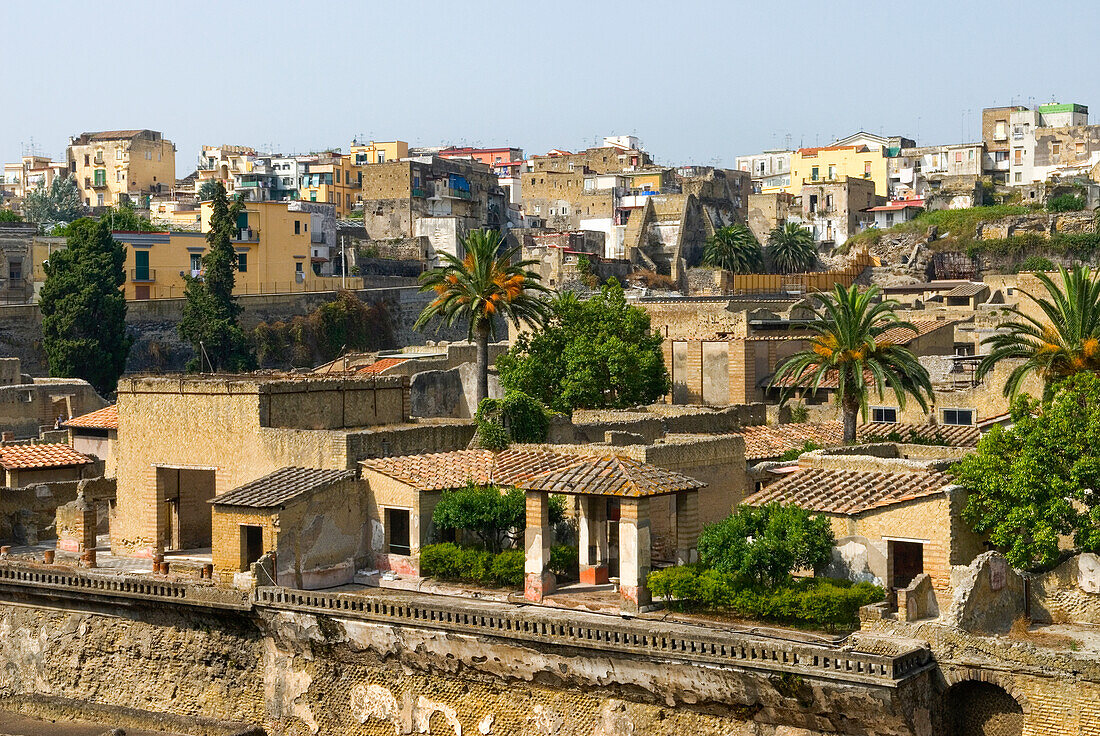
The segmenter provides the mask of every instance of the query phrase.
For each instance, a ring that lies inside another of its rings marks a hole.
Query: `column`
[[[650,594],[646,584],[651,565],[651,535],[649,513],[649,503],[647,498],[623,498],[620,504],[619,539],[619,563],[621,604],[624,611],[635,612],[650,603]]]
[[[525,492],[526,506],[525,553],[525,599],[532,602],[541,602],[544,596],[554,592],[555,578],[547,568],[550,555],[550,533],[548,493],[543,491],[533,491],[529,490]]]
[[[691,564],[697,562],[698,557],[696,545],[699,533],[699,502],[697,490],[678,492],[675,497],[676,531],[676,551],[675,556],[677,565]]]
[[[583,496],[579,497],[578,528],[580,582],[585,584],[600,585],[608,583],[607,548],[606,499],[601,496]]]

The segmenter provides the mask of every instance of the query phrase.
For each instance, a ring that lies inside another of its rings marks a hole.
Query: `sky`
[[[157,129],[177,145],[177,177],[190,173],[202,145],[234,144],[287,153],[347,147],[352,138],[408,141],[413,145],[514,146],[529,154],[591,146],[604,135],[634,134],[661,164],[733,164],[735,156],[771,148],[823,145],[858,130],[915,138],[922,146],[980,139],[980,109],[991,105],[1078,102],[1100,111],[1100,80],[1089,40],[1100,27],[1100,3],[1075,0],[925,0],[916,4],[844,0],[673,0],[664,2],[417,0],[400,3],[270,0],[117,1],[44,0],[0,3],[3,112],[0,116],[0,161],[13,161],[32,145],[38,153],[63,159],[68,137],[84,131],[139,128]]]

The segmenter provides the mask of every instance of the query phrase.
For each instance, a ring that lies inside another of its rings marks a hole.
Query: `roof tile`
[[[271,508],[280,506],[303,494],[339,481],[354,478],[356,471],[350,470],[305,468],[299,467],[285,467],[215,497],[210,502],[217,505],[240,506],[259,508]]]
[[[106,429],[118,429],[119,424],[118,419],[118,411],[117,404],[113,404],[93,412],[72,418],[63,423],[64,427],[79,428]]]
[[[41,468],[74,466],[92,463],[92,459],[76,451],[66,444],[53,443],[45,444],[11,445],[0,448],[0,465],[6,469],[37,469]]]
[[[798,506],[811,511],[839,514],[856,514],[878,508],[934,495],[951,485],[950,478],[935,470],[891,473],[876,471],[854,471],[835,469],[806,468],[786,476],[745,499],[744,503],[757,506],[773,502]]]

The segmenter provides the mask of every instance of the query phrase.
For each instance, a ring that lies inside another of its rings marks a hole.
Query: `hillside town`
[[[301,153],[227,134],[191,150],[172,142],[183,130],[82,130],[79,109],[65,110],[73,134],[3,165],[0,206],[0,734],[94,736],[413,734],[853,736],[1100,736],[1100,130],[1085,103],[1056,101],[970,110],[980,135],[970,140],[918,141],[917,122],[893,136],[862,130],[812,146],[721,152],[710,166],[677,159],[623,130],[535,153],[516,138],[462,146],[401,132]]]

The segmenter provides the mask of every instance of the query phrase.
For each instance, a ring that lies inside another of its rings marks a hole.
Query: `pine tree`
[[[43,344],[52,376],[85,379],[101,394],[106,395],[114,392],[119,377],[123,372],[133,339],[125,333],[126,301],[121,288],[125,281],[125,251],[123,246],[113,239],[107,222],[81,219],[71,225],[67,248],[54,252],[45,267],[47,277],[40,296],[40,307],[43,319]]]
[[[207,236],[208,250],[202,259],[203,271],[199,277],[187,277],[184,311],[179,330],[182,337],[193,345],[196,355],[188,364],[188,370],[236,371],[250,370],[256,362],[238,320],[241,308],[233,294],[237,259],[232,240],[237,218],[243,207],[240,201],[229,203],[224,187],[219,183],[212,204],[213,209]]]

